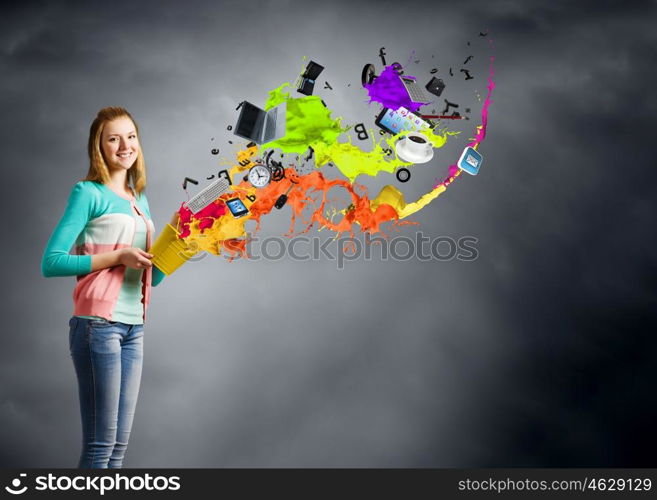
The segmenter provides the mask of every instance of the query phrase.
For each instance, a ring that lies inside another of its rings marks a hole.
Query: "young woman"
[[[42,272],[45,277],[62,276],[77,276],[77,283],[73,292],[74,312],[70,322],[69,345],[78,381],[83,437],[79,468],[120,468],[126,451],[139,390],[142,368],[144,325],[151,288],[161,281],[165,274],[151,264],[152,255],[147,252],[153,240],[154,229],[144,189],[146,185],[146,170],[136,123],[124,108],[109,107],[100,110],[91,126],[88,144],[90,166],[86,178],[73,187],[65,212],[48,242],[42,261]],[[74,244],[74,254],[68,253]]]

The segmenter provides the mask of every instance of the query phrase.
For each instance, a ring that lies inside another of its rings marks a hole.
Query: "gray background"
[[[125,105],[139,122],[149,177],[147,192],[155,224],[160,229],[186,195],[179,186],[186,175],[202,180],[219,169],[209,150],[217,145],[226,156],[235,151],[225,126],[234,122],[236,104],[244,99],[262,105],[268,90],[297,76],[304,55],[326,66],[316,91],[345,123],[372,122],[378,106],[368,107],[358,83],[364,62],[380,65],[378,48],[385,45],[389,60],[404,62],[415,49],[421,79],[429,76],[431,53],[448,85],[445,96],[463,103],[482,87],[488,47],[478,31],[489,29],[495,46],[497,82],[480,176],[463,178],[413,219],[421,225],[401,230],[411,238],[419,228],[430,236],[478,237],[477,261],[351,262],[340,272],[333,261],[226,262],[212,256],[184,266],[154,290],[146,332],[146,367],[125,467],[194,467],[655,466],[656,295],[654,131],[655,115],[655,2],[492,2],[438,3],[377,2],[197,2],[23,2],[2,12],[0,31],[3,251],[2,348],[0,352],[0,465],[7,467],[73,467],[78,459],[80,435],[76,381],[66,342],[74,278],[44,279],[40,274],[41,254],[74,182],[85,175],[87,130],[99,107]],[[421,194],[463,147],[464,136],[438,152],[432,164],[416,166],[404,191],[409,200]],[[447,66],[457,67],[473,53],[474,87],[446,76]],[[287,229],[287,211],[264,219],[263,236],[280,234]],[[365,182],[373,191],[395,180],[387,174]],[[321,89],[327,80],[335,90]]]

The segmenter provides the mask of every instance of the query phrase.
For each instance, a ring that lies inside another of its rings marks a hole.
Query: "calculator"
[[[418,85],[415,78],[410,76],[400,76],[402,82],[408,93],[409,97],[412,102],[421,103],[429,103],[432,99],[429,98],[420,85]]]

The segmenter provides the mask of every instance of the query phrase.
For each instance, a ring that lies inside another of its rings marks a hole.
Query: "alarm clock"
[[[261,188],[269,184],[271,180],[271,172],[266,166],[262,165],[255,165],[249,170],[247,178],[251,185],[257,188]]]

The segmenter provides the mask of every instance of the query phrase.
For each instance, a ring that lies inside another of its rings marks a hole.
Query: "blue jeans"
[[[78,381],[83,438],[78,468],[121,468],[128,442],[138,395],[142,370],[143,350],[143,325],[131,325],[118,322],[72,317],[70,321],[69,345]]]

